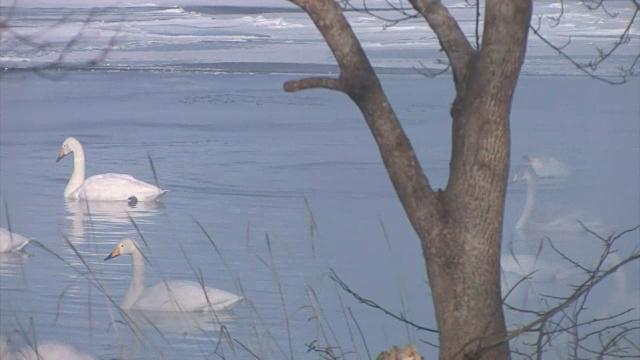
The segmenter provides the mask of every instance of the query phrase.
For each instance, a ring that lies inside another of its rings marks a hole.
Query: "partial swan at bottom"
[[[0,335],[0,359],[5,360],[97,360],[97,358],[90,354],[83,352],[72,346],[64,343],[52,341],[40,342],[34,347],[25,347],[14,352],[10,351],[6,338]]]

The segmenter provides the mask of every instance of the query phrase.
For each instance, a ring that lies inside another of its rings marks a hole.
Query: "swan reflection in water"
[[[28,253],[21,251],[16,252],[10,252],[0,253],[0,276],[14,276],[23,273],[22,267],[26,262],[29,258],[30,255]],[[2,285],[6,285],[1,283],[0,284],[0,290],[2,289]]]
[[[171,335],[176,335],[183,336],[191,334],[206,333],[215,333],[220,331],[223,325],[228,327],[233,320],[233,311],[228,309],[214,312],[176,312],[122,309],[125,322],[130,324],[134,332],[141,331],[148,329],[161,332],[164,336]]]
[[[154,349],[154,344],[158,339],[157,334],[162,339],[162,343],[169,342],[176,346],[180,346],[178,342],[170,340],[172,339],[181,341],[186,346],[191,346],[181,340],[190,339],[208,339],[212,342],[217,342],[224,337],[225,332],[234,333],[233,327],[235,322],[233,311],[229,310],[222,310],[214,312],[175,312],[121,309],[121,319],[118,323],[123,324],[124,328],[131,333],[131,342],[124,346],[125,358],[150,358],[150,349]]]
[[[162,202],[143,202],[131,203],[124,201],[92,201],[65,199],[65,207],[68,213],[65,219],[69,220],[66,226],[66,234],[70,241],[76,243],[84,242],[87,235],[87,229],[91,232],[105,232],[105,230],[113,230],[114,225],[122,225],[131,224],[131,218],[138,224],[145,224],[158,222],[153,218],[164,213],[165,207]]]

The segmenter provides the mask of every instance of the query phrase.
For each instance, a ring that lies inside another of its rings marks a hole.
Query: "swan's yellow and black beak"
[[[105,257],[104,261],[106,261],[110,259],[114,258],[120,255],[120,247],[118,246],[106,257]]]
[[[56,160],[56,162],[58,162],[67,155],[64,151],[64,150],[65,149],[61,148],[59,156]]]

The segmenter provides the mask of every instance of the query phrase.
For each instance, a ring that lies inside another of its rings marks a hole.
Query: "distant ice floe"
[[[22,7],[39,8],[82,8],[105,7],[139,7],[180,6],[184,5],[201,6],[220,6],[229,5],[229,0],[155,0],[151,1],[145,0],[67,0],[63,1],[57,0],[29,0],[27,1],[20,1],[16,2],[16,6]],[[281,0],[242,0],[242,6],[276,6],[280,7],[291,6],[287,1]],[[1,6],[9,6],[14,1],[6,0],[0,1]]]
[[[330,50],[307,15],[285,0],[254,0],[243,2],[231,12],[227,11],[229,3],[223,0],[72,0],[61,2],[57,0],[29,0],[16,3],[22,8],[10,21],[24,39],[36,35],[35,42],[49,45],[44,51],[20,45],[20,40],[9,35],[3,38],[0,44],[2,66],[18,68],[56,62],[62,50],[66,52],[64,59],[67,65],[78,64],[99,56],[112,43],[107,61],[101,67],[128,68],[179,68],[185,71],[192,67],[202,69],[202,65],[222,62],[301,63],[319,66],[334,65],[335,60]],[[380,69],[393,69],[394,73],[415,74],[415,69],[425,66],[442,70],[440,46],[434,33],[421,18],[410,19],[394,25],[377,18],[353,11],[344,13],[374,66]],[[581,4],[565,3],[560,23],[556,24],[554,18],[560,14],[555,1],[541,1],[535,3],[534,22],[540,16],[543,33],[551,43],[563,47],[570,39],[571,45],[564,50],[578,61],[586,63],[597,56],[597,48],[607,49],[618,39],[626,27],[633,11],[625,1],[607,5],[609,10],[619,16],[612,17],[602,11],[589,11]],[[530,36],[523,74],[542,75],[569,75],[582,73],[565,60],[558,57],[557,52],[534,36]],[[640,28],[631,28],[629,41],[618,49],[615,56],[624,56],[600,67],[599,76],[618,75],[618,67],[635,54],[640,43]],[[475,8],[462,1],[444,1],[471,41],[475,36]],[[375,0],[366,3],[387,19],[399,16],[384,0]],[[71,49],[65,45],[77,36],[79,31],[84,32]],[[93,7],[104,7],[104,11],[90,12]],[[48,7],[46,12],[30,8]],[[308,66],[309,72],[314,74],[314,66]],[[68,21],[57,22],[66,16]]]
[[[0,64],[1,64],[5,62],[28,62],[31,60],[28,58],[14,56],[16,57],[8,56],[3,56],[1,57],[0,58]]]
[[[304,27],[304,25],[291,23],[287,22],[284,18],[280,17],[270,19],[260,15],[255,17],[250,16],[246,16],[241,19],[253,24],[258,27],[265,27],[286,28],[297,28]]]
[[[180,7],[176,7],[176,8],[165,9],[158,11],[162,13],[173,14],[179,14],[188,13],[184,9]],[[192,13],[193,15],[193,12]]]

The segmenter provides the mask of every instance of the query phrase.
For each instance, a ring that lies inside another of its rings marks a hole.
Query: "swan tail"
[[[224,301],[208,304],[210,305],[203,309],[206,312],[217,311],[226,310],[233,305],[245,299],[244,298],[244,297],[239,296],[235,296],[233,297],[228,299],[222,300]]]
[[[29,244],[32,239],[26,239],[28,240],[23,243],[19,245],[15,248],[15,251],[20,251]]]
[[[156,197],[155,200],[157,201],[161,199],[166,193],[171,192],[168,190],[160,190],[160,191]]]

